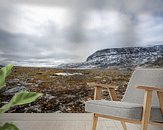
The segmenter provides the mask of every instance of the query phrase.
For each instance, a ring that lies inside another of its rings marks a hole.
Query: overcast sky
[[[15,65],[57,65],[61,63],[65,63],[85,61],[88,56],[97,50],[108,48],[138,46],[149,46],[163,44],[163,0],[27,0],[5,0],[1,0],[0,3],[0,64],[12,63]]]

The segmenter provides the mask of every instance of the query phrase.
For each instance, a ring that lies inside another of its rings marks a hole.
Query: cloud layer
[[[78,62],[83,61],[92,53],[97,50],[107,48],[133,46],[146,46],[159,44],[163,44],[163,4],[162,0],[139,0],[135,1],[127,0],[82,0],[84,1],[78,0],[45,0],[14,0],[10,1],[2,0],[0,4],[0,60],[1,64],[13,63],[16,65],[57,65],[61,63]]]

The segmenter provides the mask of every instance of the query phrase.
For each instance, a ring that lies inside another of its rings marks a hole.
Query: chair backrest
[[[147,86],[163,88],[163,68],[159,69],[137,69],[134,71],[128,84],[128,87],[125,94],[123,99],[122,100],[122,101],[136,103],[143,104],[144,100],[144,91],[142,90],[136,89],[136,86],[144,85]],[[152,105],[153,106],[159,106],[158,98],[156,92],[153,94]]]

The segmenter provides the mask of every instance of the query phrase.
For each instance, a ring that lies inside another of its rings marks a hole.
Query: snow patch
[[[61,76],[67,76],[80,75],[84,75],[81,73],[55,73],[56,75]]]

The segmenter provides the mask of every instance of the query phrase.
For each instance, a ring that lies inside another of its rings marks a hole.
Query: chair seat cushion
[[[99,114],[106,115],[110,116],[123,118],[133,120],[141,120],[142,118],[143,105],[141,104],[132,103],[124,102],[115,101],[99,100],[89,100],[91,101],[87,101],[85,105],[85,109],[87,112],[91,112]],[[161,113],[160,108],[154,107],[152,107],[151,116],[151,121],[159,122],[163,122],[163,117]]]

